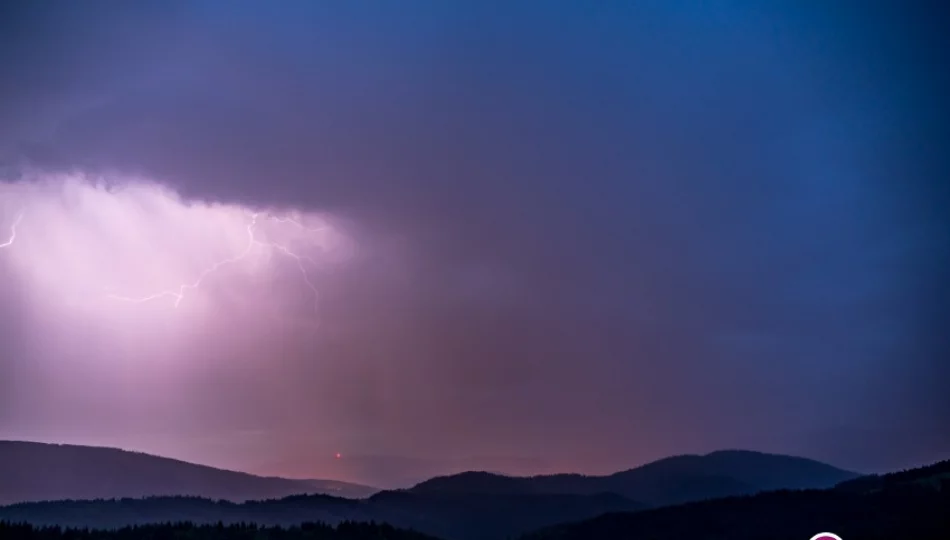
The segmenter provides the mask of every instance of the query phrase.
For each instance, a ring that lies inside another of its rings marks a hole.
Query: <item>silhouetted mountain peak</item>
[[[422,482],[412,487],[409,491],[417,494],[442,493],[501,494],[532,493],[531,485],[523,478],[482,471],[467,471],[461,473],[436,477]]]
[[[639,467],[605,476],[586,476],[575,474],[544,475],[529,477],[514,477],[474,471],[436,478],[420,483],[409,490],[415,493],[548,494],[578,494],[615,493],[632,500],[654,505],[660,505],[734,495],[740,495],[775,489],[827,488],[858,475],[810,459],[744,450],[722,450],[703,455],[679,455],[658,460]]]
[[[321,493],[354,497],[364,497],[376,492],[374,488],[330,480],[295,480],[273,477],[264,477],[189,463],[184,461],[114,448],[0,440],[0,504],[27,501],[137,497],[161,495],[196,496],[237,501],[285,497],[292,494]]]
[[[729,497],[641,511],[606,514],[586,521],[564,524],[524,536],[521,540],[566,540],[652,538],[727,538],[735,540],[770,538],[807,538],[822,530],[833,531],[845,538],[912,538],[924,540],[950,538],[950,522],[946,519],[950,490],[950,482],[937,484],[933,481],[950,474],[950,461],[926,467],[882,476],[865,477],[845,483],[834,489],[814,490],[780,490],[740,497]],[[662,460],[666,463],[695,463],[694,458],[683,460]],[[726,452],[728,458],[740,457],[749,458],[750,454]],[[804,467],[813,467],[815,462],[804,460]],[[754,460],[761,458],[760,454],[750,456]],[[801,464],[801,458],[788,458]],[[866,490],[868,480],[874,489]]]

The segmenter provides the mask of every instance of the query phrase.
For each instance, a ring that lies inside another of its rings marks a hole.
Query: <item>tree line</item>
[[[173,523],[133,526],[114,529],[82,529],[53,526],[34,526],[29,524],[4,522],[0,521],[0,537],[4,540],[435,540],[434,538],[411,530],[399,529],[387,524],[346,522],[333,526],[322,523],[307,523],[292,527],[260,526],[252,523],[201,525],[190,523]]]

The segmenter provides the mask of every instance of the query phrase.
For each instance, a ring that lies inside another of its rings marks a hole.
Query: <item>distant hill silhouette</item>
[[[109,448],[13,441],[0,441],[0,504],[28,501],[137,497],[161,495],[192,496],[238,501],[284,497],[296,494],[319,493],[353,497],[366,497],[378,490],[369,487],[330,480],[297,480],[256,476],[244,473],[224,470],[151,455]]]
[[[605,476],[586,476],[574,474],[564,474],[527,477],[513,477],[481,472],[471,472],[435,478],[418,484],[408,491],[418,494],[459,494],[468,493],[491,494],[578,494],[615,493],[630,499],[653,506],[658,506],[780,489],[826,488],[846,480],[857,478],[857,474],[809,459],[748,451],[728,450],[702,455],[685,455],[666,458],[632,469]]]
[[[874,493],[886,490],[909,489],[916,487],[928,487],[948,489],[946,485],[950,485],[950,459],[928,466],[881,475],[868,475],[840,483],[835,489],[839,491],[853,493]]]
[[[608,512],[643,510],[643,505],[615,494],[578,495],[574,494],[418,494],[405,491],[385,491],[368,499],[374,508],[374,518],[401,527],[407,527],[450,540],[503,540],[541,528],[568,521],[593,517]],[[581,518],[569,516],[586,516]]]
[[[521,536],[522,540],[650,539],[655,540],[802,540],[822,531],[832,531],[847,539],[878,540],[945,540],[950,537],[950,498],[949,461],[929,467],[844,482],[826,490],[783,490],[634,511],[640,506],[616,494],[583,495],[480,493],[414,493],[410,491],[385,491],[362,501],[321,495],[290,497],[278,500],[237,503],[178,497],[100,501],[67,501],[19,504],[0,508],[0,538],[112,540],[142,538],[188,539],[217,538],[277,539],[328,538],[346,539],[421,538],[404,529],[412,529],[448,540],[501,540]],[[12,522],[110,529],[129,524],[183,521],[199,524],[153,526],[119,531],[92,530],[64,531],[8,525]],[[495,482],[491,475],[476,473],[465,475],[469,480]],[[312,521],[346,525],[334,530],[325,525],[295,526]],[[496,490],[501,483],[482,487],[486,491]]]
[[[322,495],[290,497],[278,500],[237,503],[196,498],[174,497],[87,501],[59,501],[40,503],[23,503],[0,508],[0,521],[23,522],[45,526],[109,529],[131,525],[186,521],[201,524],[225,524],[252,523],[268,526],[292,526],[314,521],[335,524],[347,521],[366,522],[385,522],[397,527],[409,528],[451,540],[501,540],[566,521],[586,519],[609,512],[638,510],[643,507],[617,495],[452,495],[438,496],[418,495],[403,491],[389,491],[361,500],[348,499]]]
[[[369,495],[370,488],[328,481],[265,478],[116,449],[0,441],[0,501],[76,499],[0,506],[0,520],[21,521],[44,525],[107,528],[162,522],[229,523],[247,522],[271,526],[291,526],[313,521],[335,524],[347,521],[375,521],[410,528],[451,540],[501,540],[560,523],[591,518],[610,512],[629,512],[655,506],[777,489],[828,487],[857,475],[808,459],[743,451],[722,451],[700,456],[677,456],[602,477],[568,474],[528,477],[512,477],[482,472],[470,472],[430,479],[407,490],[385,491],[360,500],[325,495],[291,496],[287,494],[328,492],[351,496]]]
[[[526,535],[521,540],[612,540],[628,539],[675,540],[756,540],[766,538],[773,540],[805,540],[820,532],[833,532],[846,539],[879,540],[944,540],[950,537],[950,481],[947,477],[950,461],[932,466],[883,476],[866,477],[846,482],[825,490],[776,491],[750,496],[724,498],[629,513],[612,513],[585,521],[557,526]]]

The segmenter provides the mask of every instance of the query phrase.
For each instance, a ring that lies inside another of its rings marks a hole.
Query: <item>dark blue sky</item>
[[[619,468],[669,454],[738,447],[804,454],[858,469],[892,468],[945,457],[950,453],[950,404],[941,383],[947,379],[950,231],[948,220],[948,22],[936,2],[664,2],[163,2],[5,3],[0,20],[0,160],[12,179],[21,168],[137,173],[212,201],[283,205],[330,212],[349,219],[364,241],[362,258],[323,298],[335,331],[332,343],[283,343],[273,377],[313,382],[309,392],[300,388],[292,413],[250,415],[237,396],[222,390],[222,404],[191,412],[189,429],[173,427],[178,409],[137,421],[181,442],[182,454],[256,468],[270,449],[249,451],[238,460],[199,448],[198,437],[231,441],[237,432],[265,432],[294,472],[308,453],[345,447],[350,453],[435,461],[489,455],[587,470]],[[122,427],[107,418],[79,419],[0,397],[0,434],[34,432],[53,440],[86,431],[121,438]],[[318,430],[309,423],[313,409],[336,411]],[[382,483],[392,478],[394,465],[374,472]],[[284,393],[257,396],[264,403],[284,400]]]

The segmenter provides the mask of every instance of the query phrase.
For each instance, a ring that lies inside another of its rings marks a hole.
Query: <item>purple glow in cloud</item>
[[[355,233],[346,217],[302,210],[187,199],[162,184],[143,178],[39,173],[0,183],[0,290],[8,310],[3,398],[0,415],[27,414],[50,425],[32,421],[5,425],[0,438],[48,440],[53,432],[61,440],[91,444],[108,444],[228,466],[228,459],[218,460],[201,450],[207,432],[231,443],[243,433],[271,429],[292,432],[303,418],[315,429],[332,429],[335,413],[313,389],[346,367],[329,345],[339,325],[325,297],[345,275],[338,270],[355,266]],[[287,371],[312,372],[313,378],[283,378]],[[233,468],[248,467],[248,461],[230,463]]]
[[[138,179],[120,180],[72,175],[39,175],[21,182],[0,184],[0,210],[10,233],[1,244],[3,263],[13,269],[20,286],[48,307],[107,318],[125,318],[129,309],[147,310],[165,317],[207,316],[221,309],[251,309],[314,319],[318,294],[318,274],[346,261],[353,244],[326,216],[299,212],[276,212],[230,204],[187,201],[157,183]],[[297,281],[289,280],[288,266],[297,273]]]

